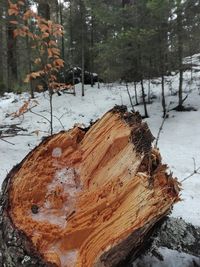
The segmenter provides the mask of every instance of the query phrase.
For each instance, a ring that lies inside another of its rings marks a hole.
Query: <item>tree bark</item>
[[[127,267],[134,266],[143,266],[144,258],[146,255],[150,256],[154,256],[161,261],[165,260],[164,259],[164,255],[162,255],[159,249],[162,248],[166,248],[180,252],[188,253],[188,255],[197,257],[194,264],[188,263],[187,267],[196,267],[200,266],[200,227],[197,227],[189,223],[187,223],[182,219],[180,218],[166,217],[155,226],[153,231],[149,239],[149,245],[147,242],[146,246],[142,252],[141,252],[136,262],[133,256],[128,262],[132,265],[127,264]]]
[[[146,123],[142,122],[140,115],[136,113],[128,113],[125,106],[116,106],[88,129],[81,129],[76,127],[67,132],[62,132],[47,138],[37,147],[27,155],[23,161],[11,170],[3,184],[2,196],[0,206],[0,249],[5,267],[14,267],[33,266],[44,267],[48,266],[61,267],[71,266],[78,267],[110,267],[117,266],[130,255],[137,255],[145,243],[151,230],[171,209],[174,203],[179,201],[179,182],[166,172],[167,166],[161,163],[161,157],[158,150],[153,149],[151,145],[153,138]]]
[[[181,251],[186,253],[192,255],[199,257],[200,255],[200,227],[196,227],[189,223],[186,223],[183,219],[179,218],[172,218],[168,217],[161,226],[162,227],[157,228],[153,236],[151,237],[153,241],[153,246],[162,247],[166,247],[170,249],[175,250]]]

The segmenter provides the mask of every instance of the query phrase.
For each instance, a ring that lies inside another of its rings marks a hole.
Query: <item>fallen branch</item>
[[[16,112],[11,113],[10,116],[13,116],[12,120],[18,117],[22,116],[26,113],[32,108],[36,107],[38,104],[39,103],[35,100],[31,101],[31,99],[27,100],[29,101],[24,101],[24,104],[20,107],[18,111]],[[32,106],[32,107],[29,105],[34,104],[32,103],[36,104]]]
[[[5,137],[3,138],[7,137],[20,135],[21,134],[17,134],[22,131],[23,132],[27,132],[27,129],[25,129],[21,127],[17,126],[18,125],[20,124],[12,124],[10,125],[1,125],[0,128],[1,129],[0,132],[0,137]]]
[[[10,135],[2,135],[1,138],[6,138],[20,136],[32,136],[32,134],[12,134]]]
[[[8,128],[11,127],[9,128],[13,127],[16,127],[21,128],[17,126],[21,124],[19,123],[17,124],[10,124],[0,125],[0,129]]]
[[[0,139],[2,141],[12,145],[16,145],[13,143],[3,139],[4,137],[1,136]]]

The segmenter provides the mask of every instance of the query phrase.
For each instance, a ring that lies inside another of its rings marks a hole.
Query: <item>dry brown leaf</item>
[[[36,58],[34,62],[36,64],[40,64],[41,62],[41,58]]]
[[[24,1],[18,1],[18,4],[24,6],[25,5]]]

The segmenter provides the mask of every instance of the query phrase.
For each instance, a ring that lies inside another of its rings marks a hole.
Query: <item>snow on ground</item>
[[[200,144],[199,140],[200,132],[200,72],[194,71],[192,75],[193,83],[191,83],[191,72],[187,71],[184,75],[184,96],[188,93],[188,98],[184,105],[195,107],[198,111],[182,112],[170,111],[169,116],[165,123],[159,139],[159,147],[164,161],[168,164],[170,169],[180,181],[194,171],[193,160],[195,158],[196,166],[200,166]],[[19,110],[23,103],[29,99],[30,95],[26,92],[21,95],[16,95],[12,93],[7,93],[4,97],[0,98],[0,125],[19,124],[19,126],[27,130],[27,132],[19,132],[23,135],[5,139],[15,145],[9,144],[0,140],[0,184],[2,183],[6,175],[13,166],[21,161],[27,153],[40,143],[43,137],[49,135],[49,103],[48,92],[43,93],[37,93],[35,100],[32,105],[38,104],[31,110],[35,113],[28,112],[18,118],[13,119],[8,115]],[[131,108],[125,85],[113,84],[103,85],[102,83],[101,88],[86,86],[85,97],[81,97],[81,85],[76,85],[76,96],[65,94],[61,96],[53,94],[54,124],[54,133],[59,132],[60,130],[72,128],[75,123],[80,123],[85,125],[89,125],[90,121],[95,121],[115,105],[127,105],[130,110]],[[200,175],[195,175],[183,183],[182,197],[183,201],[175,205],[172,216],[181,217],[187,221],[200,226]],[[162,122],[161,91],[161,87],[159,78],[151,82],[151,95],[155,97],[152,99],[153,103],[148,105],[149,118],[146,120],[154,136],[157,136],[158,131]],[[171,109],[177,105],[177,95],[175,95],[178,88],[178,75],[166,77],[168,84],[166,87],[166,96],[167,106]],[[170,263],[172,254],[165,250],[164,254],[167,258],[168,265],[161,265],[170,267],[177,266]],[[134,101],[134,87],[130,83],[129,88]],[[135,108],[143,114],[143,106],[140,105]],[[178,257],[177,253],[173,258],[185,259],[182,253]],[[182,260],[184,266],[190,266],[185,263],[188,260]],[[155,260],[152,266],[160,266]],[[148,89],[148,81],[145,84],[146,93]],[[137,90],[140,92],[140,88],[138,84]],[[195,57],[193,61],[197,62]]]

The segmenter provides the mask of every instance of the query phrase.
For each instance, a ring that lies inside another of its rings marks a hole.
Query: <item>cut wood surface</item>
[[[68,267],[105,267],[116,266],[127,257],[130,253],[134,254],[139,250],[152,227],[171,210],[173,204],[179,200],[179,183],[166,172],[167,166],[161,163],[161,157],[158,150],[153,149],[151,145],[153,137],[146,123],[142,122],[140,115],[136,113],[128,113],[126,107],[116,107],[107,113],[98,121],[87,130],[76,127],[66,132],[61,132],[46,139],[41,144],[28,154],[26,158],[9,173],[3,185],[2,200],[2,253],[5,266],[45,266]],[[16,252],[14,257],[10,251],[8,226],[12,228],[13,235],[19,242],[18,248],[13,244],[14,249],[21,249],[28,255],[26,259],[21,255],[19,259]]]

